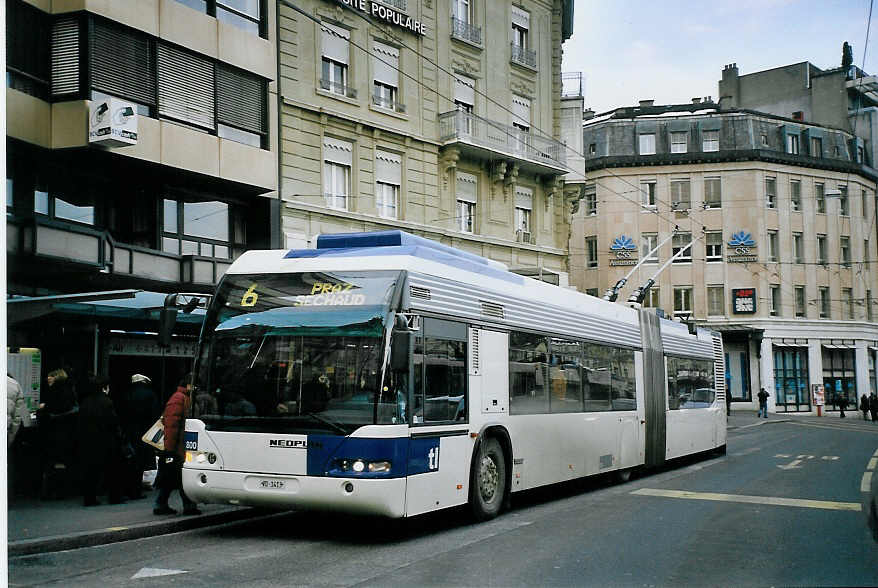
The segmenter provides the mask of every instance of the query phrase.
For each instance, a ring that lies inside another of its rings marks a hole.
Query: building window
[[[385,151],[375,150],[376,207],[378,215],[384,218],[399,218],[399,195],[401,183],[402,157],[397,154]]]
[[[691,208],[690,181],[687,179],[670,180],[671,198],[672,210],[688,210]]]
[[[656,208],[656,181],[640,182],[641,194],[641,201],[643,206],[649,208]]]
[[[854,319],[854,313],[853,290],[850,288],[842,288],[842,303],[843,307],[842,311],[843,317],[850,320]]]
[[[511,30],[512,34],[511,51],[511,62],[525,65],[536,69],[536,52],[530,49],[531,45],[529,37],[530,21],[529,23],[530,13],[512,5],[511,10]]]
[[[472,6],[470,0],[452,0],[452,12],[453,16],[464,24],[468,24],[472,23]]]
[[[93,195],[86,190],[67,193],[62,192],[48,191],[37,188],[34,192],[34,212],[45,215],[51,218],[90,225],[95,225],[96,219],[96,210]]]
[[[791,180],[790,186],[791,211],[798,212],[802,210],[801,195],[801,182],[798,180]]]
[[[398,99],[399,75],[399,49],[375,41],[372,48],[373,54],[373,105],[397,112],[405,112],[405,107]]]
[[[831,318],[830,292],[828,287],[820,287],[819,290],[820,318]]]
[[[452,37],[473,43],[480,46],[482,42],[481,33],[481,27],[474,26],[473,3],[469,0],[452,0]]]
[[[476,206],[478,190],[478,180],[476,175],[457,171],[456,176],[457,222],[457,226],[458,230],[464,233],[473,234],[475,231],[475,222]]]
[[[672,239],[672,254],[675,255],[680,251],[684,251],[678,258],[674,259],[674,263],[687,263],[692,261],[691,246],[692,237],[690,232],[682,232],[674,235]]]
[[[585,214],[588,216],[593,216],[597,214],[596,184],[590,183],[585,185],[584,193],[585,209]]]
[[[826,264],[828,260],[827,256],[826,235],[818,234],[816,238],[817,252],[817,264]]]
[[[348,86],[348,73],[350,54],[349,44],[350,34],[348,30],[322,22],[322,64],[320,85],[321,89],[343,96],[356,99],[356,91]]]
[[[770,303],[769,312],[770,316],[781,316],[781,293],[779,285],[769,285],[770,297]]]
[[[456,132],[470,135],[473,133],[474,124],[475,80],[464,75],[455,73],[454,102],[459,114],[456,120],[458,127]]]
[[[531,231],[532,225],[531,220],[533,205],[533,191],[529,188],[521,186],[516,186],[515,191],[515,200],[514,221],[517,235],[519,242],[531,243]]]
[[[383,218],[395,219],[397,217],[399,190],[399,186],[378,181],[376,184],[376,207],[379,216]]]
[[[687,153],[687,143],[688,133],[684,132],[671,132],[670,135],[671,153]]]
[[[706,261],[711,262],[718,261],[722,261],[722,255],[723,241],[722,232],[708,232],[705,237],[706,257]]]
[[[222,21],[257,35],[265,36],[265,28],[262,16],[262,2],[258,0],[177,0],[177,1],[203,13],[213,16]]]
[[[648,308],[659,308],[660,304],[660,288],[655,286],[648,290],[643,302],[643,307]]]
[[[49,94],[49,84],[51,79],[49,54],[51,25],[49,15],[24,2],[12,2],[6,1],[6,26],[7,33],[6,42],[7,87],[46,101]]]
[[[866,190],[861,190],[861,215],[865,218],[867,215],[868,199]]]
[[[838,190],[840,191],[839,199],[840,211],[841,216],[849,216],[850,214],[848,192],[846,186],[838,186]]]
[[[793,235],[793,251],[794,263],[800,264],[804,263],[803,244],[803,237],[802,233],[794,232]]]
[[[529,136],[531,120],[531,103],[528,98],[512,94],[512,101],[511,109],[512,117],[512,126],[515,128],[513,137],[515,150],[521,153],[527,153],[530,142]]]
[[[815,189],[815,196],[817,213],[826,214],[825,189],[823,183],[815,183],[814,187]]]
[[[348,198],[350,194],[353,144],[349,142],[333,139],[329,137],[324,137],[324,197],[326,206],[337,209],[344,210],[348,209]]]
[[[768,240],[768,260],[772,262],[778,261],[778,235],[777,231],[769,230],[767,234]]]
[[[867,320],[872,323],[874,318],[873,313],[873,306],[872,293],[871,289],[867,289],[865,298],[866,314]]]
[[[760,136],[760,145],[763,147],[768,147],[769,145],[768,139],[768,135],[764,133],[763,132]]]
[[[721,182],[720,178],[705,178],[704,183],[704,203],[706,209],[720,208],[722,204],[721,189]]]
[[[692,315],[692,287],[686,286],[688,287],[674,287],[674,317],[688,317]]]
[[[657,263],[659,260],[658,251],[652,251],[658,246],[658,235],[655,233],[643,233],[641,236],[641,255],[644,260],[644,263]]]
[[[708,306],[708,316],[724,316],[724,286],[719,285],[717,286],[708,286],[707,290]]]
[[[845,236],[841,236],[839,244],[840,250],[840,261],[843,267],[849,267],[851,259],[850,242],[850,238]]]
[[[811,157],[818,158],[822,158],[822,138],[816,137],[812,137],[810,141],[811,153]]]
[[[864,147],[859,145],[856,147],[857,157],[856,161],[861,164],[864,162]]]
[[[795,317],[806,317],[806,303],[805,286],[795,286],[794,292],[795,296]]]
[[[765,197],[766,207],[770,209],[776,208],[777,198],[776,186],[776,182],[775,178],[765,178]]]
[[[590,143],[589,146],[589,155],[593,155],[592,156],[596,154],[596,143]]]
[[[656,153],[655,135],[653,132],[648,134],[639,134],[639,155],[651,155]]]
[[[719,130],[702,130],[703,150],[705,152],[714,152],[719,151]]]
[[[163,210],[162,251],[178,255],[194,255],[226,259],[230,258],[230,211],[227,203],[217,201],[193,202],[175,199],[163,199]]]
[[[590,269],[598,267],[598,261],[597,236],[589,236],[585,238],[586,254],[586,267]]]
[[[792,134],[786,134],[786,141],[787,153],[799,155],[799,136]]]

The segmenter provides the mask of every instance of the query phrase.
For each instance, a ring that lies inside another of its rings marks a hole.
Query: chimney
[[[722,78],[719,83],[719,108],[726,110],[736,109],[739,107],[740,89],[740,81],[736,62],[725,66],[722,72]]]
[[[588,120],[594,118],[595,114],[594,110],[590,108],[584,110],[582,115],[583,119],[584,120]]]
[[[651,99],[647,100],[640,100],[638,105],[642,108],[651,107],[654,105],[654,99]]]
[[[693,97],[691,100],[692,104],[700,104],[702,99],[699,97]]]

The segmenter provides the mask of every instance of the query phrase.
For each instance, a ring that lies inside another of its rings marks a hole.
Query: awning
[[[825,348],[834,349],[855,349],[856,347],[855,345],[833,344],[827,344],[825,343],[821,345]]]
[[[54,313],[70,315],[89,316],[97,318],[113,318],[157,321],[160,310],[164,304],[166,293],[137,290],[120,290],[112,291],[83,293],[37,297],[16,297],[7,300],[7,308],[10,324],[36,318]],[[203,321],[205,313],[204,309],[196,309],[191,313],[179,313],[177,321],[183,323],[199,324]]]
[[[807,343],[796,343],[778,342],[772,341],[772,345],[775,347],[788,347],[799,348],[808,347]]]

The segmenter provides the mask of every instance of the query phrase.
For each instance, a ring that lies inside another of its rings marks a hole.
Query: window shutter
[[[215,128],[214,115],[214,65],[211,60],[197,56],[171,46],[160,44],[158,48],[158,80],[159,116],[165,117],[212,130]]]
[[[131,30],[126,30],[97,21],[92,21],[92,31],[90,37],[90,51],[91,85],[93,89],[150,106],[155,106],[155,60],[149,37]]]
[[[471,78],[457,74],[455,74],[455,83],[454,98],[455,100],[471,106],[474,105],[474,99],[475,89],[474,91],[475,81]]]
[[[324,149],[324,161],[331,162],[348,166],[352,166],[352,158],[353,144],[349,142],[336,139],[329,137],[324,137],[323,143]]]
[[[80,92],[80,23],[78,18],[74,17],[60,18],[53,24],[51,34],[51,88],[53,97]]]
[[[265,82],[257,76],[232,68],[223,64],[217,64],[217,120],[221,123],[255,133],[262,134],[266,131],[267,109],[265,87]]]
[[[458,201],[464,201],[474,203],[477,201],[477,178],[475,175],[461,172],[458,171],[456,175],[456,197]]]
[[[533,192],[530,188],[518,186],[515,187],[515,207],[530,210],[532,210]]]
[[[514,6],[511,6],[511,18],[512,24],[520,27],[525,29],[529,29],[529,13],[525,11]]]
[[[319,26],[322,27],[322,45],[323,55],[337,62],[347,65],[349,61],[349,42],[350,34],[347,30],[331,25],[322,22]]]
[[[526,98],[514,95],[512,97],[512,111],[514,122],[530,127],[531,123],[530,108],[530,100]]]
[[[401,185],[401,156],[396,154],[383,151],[376,151],[375,158],[375,181],[397,185]]]
[[[372,49],[373,53],[373,59],[374,81],[386,84],[395,88],[399,86],[398,78],[399,56],[399,50],[395,48],[381,43],[375,42]]]

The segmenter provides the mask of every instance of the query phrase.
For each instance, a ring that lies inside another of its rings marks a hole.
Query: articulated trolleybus
[[[615,470],[624,478],[632,469],[699,452],[725,449],[726,426],[722,343],[718,335],[703,330],[692,336],[683,324],[659,319],[654,311],[640,311],[514,274],[501,264],[399,231],[319,236],[316,250],[250,251],[234,262],[223,278],[207,312],[196,362],[192,417],[186,423],[185,493],[198,502],[315,509],[404,517],[469,503],[477,520],[495,517],[514,492]]]

